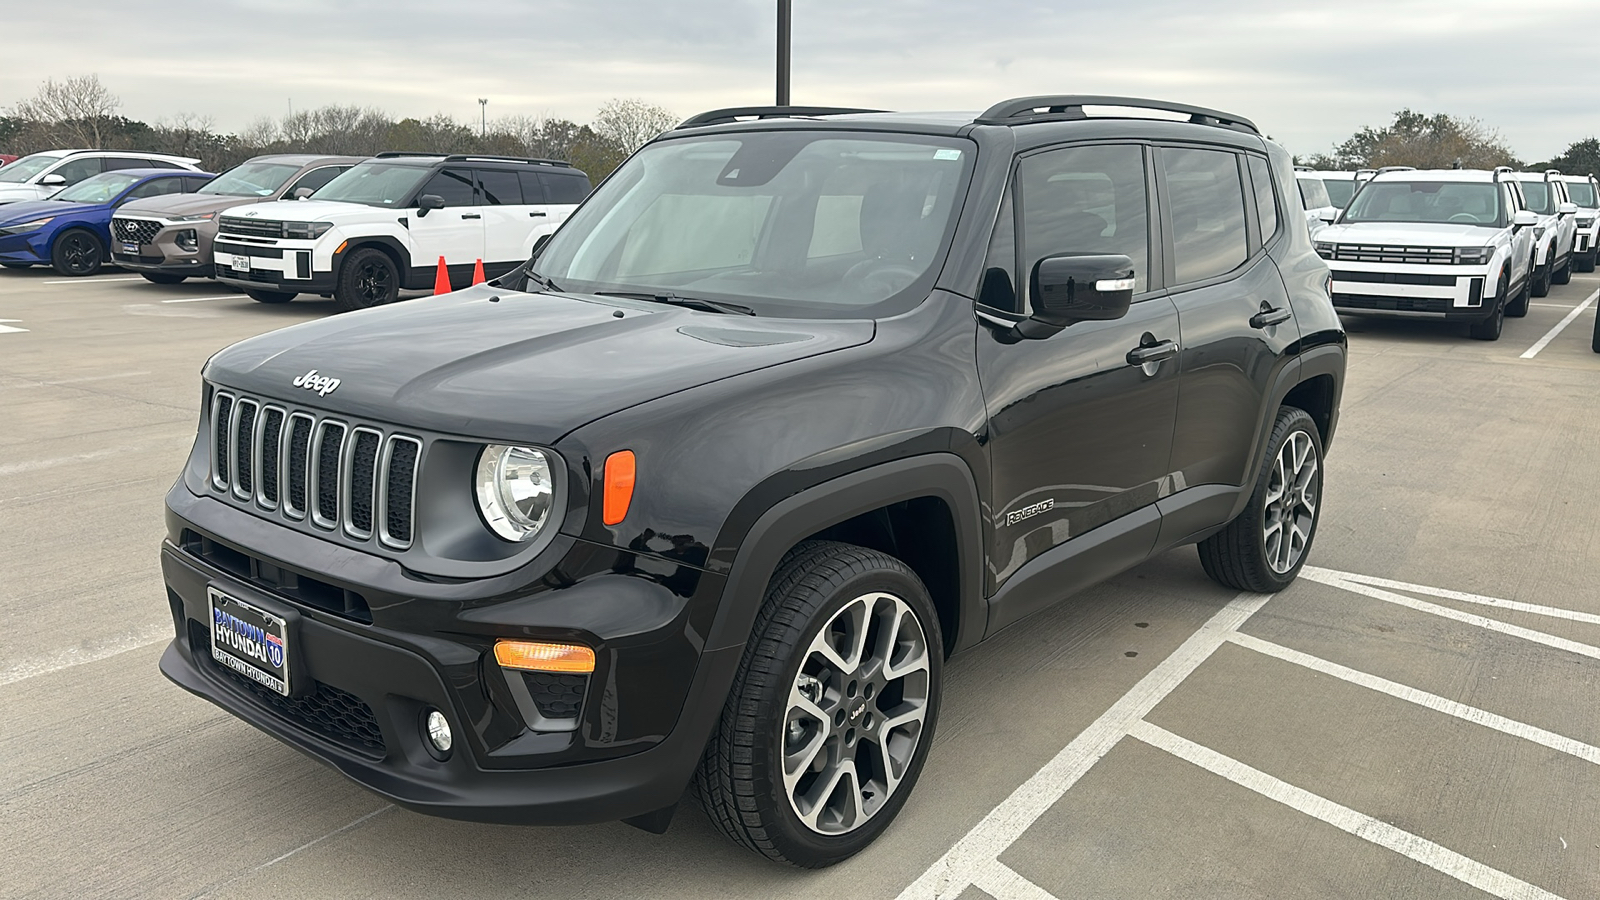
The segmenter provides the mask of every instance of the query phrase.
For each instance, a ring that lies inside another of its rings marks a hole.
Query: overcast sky
[[[1363,125],[1385,125],[1400,107],[1474,117],[1500,130],[1515,152],[1528,161],[1547,158],[1597,130],[1600,3],[1595,0],[1084,0],[1050,2],[930,0],[795,0],[793,98],[796,104],[855,105],[894,109],[980,109],[1007,97],[1046,93],[1104,93],[1156,97],[1221,108],[1251,118],[1293,153],[1325,151]],[[772,102],[775,0],[455,0],[447,4],[392,0],[223,0],[130,5],[123,0],[79,0],[69,6],[16,0],[0,10],[0,108],[31,96],[43,78],[95,73],[124,101],[123,115],[154,122],[184,111],[211,117],[219,130],[238,131],[260,117],[332,103],[377,106],[396,116],[450,115],[476,124],[479,97],[489,98],[488,116],[553,115],[586,122],[608,97],[640,97],[683,115],[710,108]]]

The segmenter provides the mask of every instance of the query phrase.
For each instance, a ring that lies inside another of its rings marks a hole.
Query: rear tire
[[[370,247],[355,250],[346,260],[341,267],[334,296],[337,311],[346,312],[369,308],[393,302],[398,299],[399,273],[394,261],[383,251]]]
[[[931,744],[939,705],[943,647],[938,614],[921,581],[903,562],[878,551],[836,542],[807,541],[789,551],[772,577],[717,729],[706,746],[696,777],[696,791],[711,820],[733,841],[777,861],[811,869],[833,865],[864,849],[888,827],[913,789]]]
[[[81,228],[71,228],[56,237],[52,245],[51,260],[52,267],[59,273],[66,276],[79,277],[96,274],[103,266],[105,258],[105,249],[98,237],[89,230]]]
[[[1259,593],[1275,593],[1292,583],[1308,557],[1320,518],[1323,459],[1321,436],[1310,415],[1297,407],[1280,407],[1256,484],[1245,509],[1227,526],[1198,545],[1199,558],[1206,575],[1228,588]]]
[[[295,299],[299,294],[291,292],[279,292],[247,289],[243,292],[252,299],[258,302],[268,304],[280,304],[287,303]]]
[[[144,272],[140,273],[143,278],[152,283],[160,285],[175,285],[186,281],[186,276],[164,273],[154,273]]]

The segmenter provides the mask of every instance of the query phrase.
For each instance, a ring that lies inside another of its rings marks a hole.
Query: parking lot
[[[163,501],[195,434],[200,366],[214,350],[253,334],[332,314],[328,300],[262,305],[206,281],[162,288],[123,272],[70,280],[40,268],[0,274],[0,841],[7,850],[0,897],[963,897],[1600,897],[1600,721],[1600,593],[1592,585],[1600,547],[1600,423],[1590,412],[1600,391],[1600,357],[1589,348],[1600,275],[1574,275],[1488,344],[1430,322],[1351,320],[1349,375],[1328,468],[1321,531],[1302,579],[1278,596],[1235,595],[1210,582],[1187,547],[1082,593],[950,662],[935,749],[902,817],[868,852],[827,871],[805,872],[774,866],[724,840],[689,800],[664,836],[617,824],[565,829],[486,827],[404,812],[164,680],[155,665],[172,628],[158,567]]]

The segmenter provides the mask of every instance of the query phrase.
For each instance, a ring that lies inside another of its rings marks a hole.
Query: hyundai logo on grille
[[[305,374],[294,379],[291,385],[316,392],[321,396],[326,396],[338,388],[341,383],[340,379],[318,375],[316,369],[312,369]]]

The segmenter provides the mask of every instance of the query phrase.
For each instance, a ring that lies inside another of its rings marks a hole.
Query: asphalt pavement
[[[1600,897],[1600,720],[1593,701],[1600,676],[1600,516],[1599,356],[1589,350],[1600,276],[1576,275],[1488,344],[1436,323],[1350,319],[1351,357],[1339,431],[1328,460],[1323,519],[1306,575],[1272,598],[1225,591],[1207,580],[1187,547],[1075,596],[950,662],[939,733],[922,780],[897,823],[867,852],[829,871],[803,872],[776,866],[725,841],[689,801],[660,837],[625,826],[518,828],[443,821],[398,809],[164,680],[155,666],[171,628],[158,565],[163,499],[195,435],[202,362],[220,347],[253,334],[333,314],[328,300],[265,306],[208,281],[161,288],[123,272],[70,280],[41,269],[0,272],[0,840],[0,897],[484,897],[1123,898]]]

